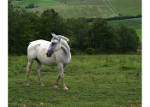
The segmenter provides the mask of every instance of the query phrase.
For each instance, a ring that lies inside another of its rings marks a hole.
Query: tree
[[[117,48],[118,44],[117,46],[118,35],[115,32],[115,28],[114,28],[106,23],[108,22],[104,20],[98,20],[94,22],[93,23],[91,26],[91,28],[90,28],[88,33],[89,37],[89,41],[90,45],[89,46],[95,49],[99,49],[99,51],[104,52],[111,52],[116,51],[118,47]]]
[[[40,24],[39,29],[40,33],[39,31],[40,34],[38,38],[49,40],[50,40],[51,36],[51,33],[61,34],[62,35],[67,34],[66,31],[67,31],[66,29],[66,25],[64,19],[60,16],[58,15],[58,11],[57,13],[54,9],[48,9],[44,11],[41,15],[40,20]]]
[[[76,19],[69,19],[68,18],[67,23],[71,25],[70,26],[69,29],[70,27],[73,34],[73,37],[75,41],[74,42],[72,45],[72,47],[77,48],[82,51],[83,51],[87,48],[89,44],[88,41],[88,37],[87,33],[88,31],[88,27],[89,27],[87,22],[85,18],[80,18]]]
[[[119,24],[118,28],[116,29],[117,33],[119,36],[119,51],[122,52],[135,52],[138,47],[139,37],[137,35],[135,30],[131,28],[126,28],[128,27],[124,24]]]
[[[30,42],[34,40],[37,33],[36,31],[36,27],[35,27],[38,21],[37,22],[37,17],[38,17],[35,13],[29,12],[25,11],[27,10],[22,9],[18,11],[19,10],[14,10],[12,5],[10,0],[8,6],[9,6],[8,13],[8,52],[11,53],[17,53],[18,55],[25,54],[26,54],[27,47],[29,43]]]

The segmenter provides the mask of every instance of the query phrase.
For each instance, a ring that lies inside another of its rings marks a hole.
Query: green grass
[[[27,6],[30,4],[34,3],[34,6],[39,6],[37,7],[32,9],[28,9],[28,10],[33,11],[40,11],[41,14],[45,9],[54,8],[62,17],[67,18],[76,18],[80,17],[91,18],[96,18],[98,17],[105,18],[119,16],[119,12],[120,13],[125,16],[128,15],[133,15],[133,16],[137,15],[141,15],[141,0],[104,0],[67,0],[63,0],[61,3],[61,0],[27,0],[17,1],[15,0],[12,2],[14,6],[26,7]],[[110,2],[105,2],[108,1]]]
[[[142,29],[136,29],[136,32],[140,40],[141,42],[142,40]]]
[[[53,8],[54,9],[64,18],[76,18],[80,17],[91,18],[103,17],[102,18],[114,17],[118,15],[107,6],[103,5],[105,6],[101,5],[75,5],[71,6],[65,5],[58,5],[56,6],[40,7],[31,9],[29,10],[34,12],[39,11],[41,13],[45,10],[49,8]]]
[[[142,0],[108,0],[113,8],[119,13],[123,14],[122,15],[126,16],[129,15],[127,16],[133,15],[131,16],[137,15],[141,15],[142,11],[141,12],[142,2],[141,4]]]
[[[140,107],[142,102],[141,101],[141,55],[135,55],[80,55],[76,55],[72,56],[71,62],[65,71],[65,80],[66,86],[70,89],[67,92],[62,89],[61,82],[57,85],[59,86],[58,90],[53,90],[53,87],[58,74],[58,70],[57,67],[50,67],[42,65],[41,74],[42,81],[46,88],[42,88],[39,84],[38,86],[38,81],[37,76],[35,71],[36,67],[36,61],[33,65],[33,70],[29,78],[30,82],[30,87],[25,86],[26,73],[27,57],[25,56],[9,56],[8,59],[8,105],[13,107],[18,106],[23,106],[54,107],[60,106],[65,107],[114,107],[118,106],[129,107]]]
[[[132,19],[128,19],[120,20],[108,21],[109,24],[112,25],[116,26],[120,23],[122,23],[126,24],[127,27],[137,29],[141,29],[142,27],[142,18],[134,18]]]
[[[54,5],[58,5],[61,3],[53,0],[23,0],[21,1],[14,1],[12,2],[14,5],[15,6],[25,7],[29,5],[30,4],[34,3],[34,6],[42,7]]]
[[[66,3],[66,4],[73,5],[105,5],[106,4],[104,0],[63,0],[62,4],[63,3],[67,2]],[[57,1],[61,1],[59,0],[54,0]]]

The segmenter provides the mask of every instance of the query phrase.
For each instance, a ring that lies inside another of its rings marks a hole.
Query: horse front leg
[[[59,79],[61,78],[60,75],[61,74],[58,74],[58,78],[56,79],[55,86],[52,88],[57,89],[58,89],[58,85],[57,87]]]
[[[64,81],[64,72],[63,74],[62,83],[64,90],[68,90],[68,89],[65,84]]]
[[[57,85],[60,78],[62,78],[62,85],[64,89],[64,90],[68,90],[68,89],[65,84],[64,81],[64,72],[63,74],[64,68],[62,63],[59,63],[58,65],[59,73],[58,78],[56,80],[54,88],[55,89],[59,88],[57,86]]]

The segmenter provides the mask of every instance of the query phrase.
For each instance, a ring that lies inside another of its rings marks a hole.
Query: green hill
[[[24,8],[30,4],[34,3],[35,8],[29,9],[27,10],[35,11],[39,11],[40,13],[44,11],[45,9],[54,8],[62,17],[67,18],[76,18],[80,17],[93,18],[102,17],[100,18],[105,18],[119,16],[119,12],[120,13],[123,15],[140,15],[141,13],[141,0],[104,0],[67,0],[25,0],[19,1],[13,0],[13,2],[12,2],[14,6],[19,6],[23,8]]]
[[[133,15],[133,16],[137,15],[141,15],[141,8],[142,4],[141,6],[142,3],[141,2],[143,1],[139,0],[107,0],[109,1],[111,6],[115,9],[117,13],[120,13],[125,16],[129,15]]]
[[[19,0],[13,0],[13,2],[12,2],[14,5],[15,6],[25,7],[29,5],[30,4],[34,3],[34,6],[43,7],[54,5],[59,5],[60,3],[60,2],[52,0],[23,0],[17,1]]]

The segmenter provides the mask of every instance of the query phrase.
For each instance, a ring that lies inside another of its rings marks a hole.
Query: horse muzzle
[[[48,50],[46,53],[47,57],[51,57],[51,55],[55,52],[52,50]]]

